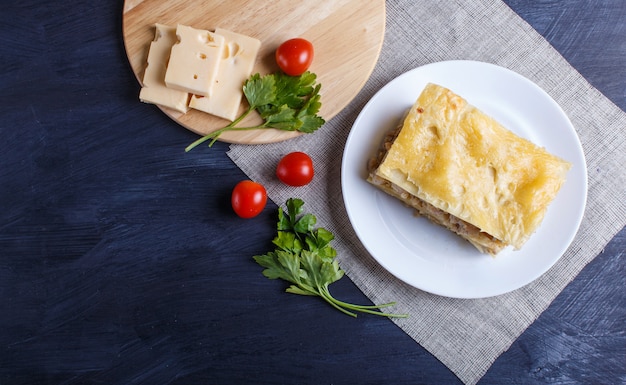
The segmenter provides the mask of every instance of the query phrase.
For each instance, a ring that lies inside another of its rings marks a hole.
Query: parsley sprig
[[[325,123],[324,119],[317,115],[321,107],[320,94],[321,85],[316,83],[316,75],[308,71],[299,76],[290,76],[281,72],[273,73],[262,76],[258,73],[251,76],[243,85],[243,92],[248,102],[249,107],[242,115],[226,126],[202,137],[191,144],[185,150],[186,152],[203,143],[210,140],[209,147],[211,147],[222,133],[228,131],[242,131],[267,128],[273,128],[288,131],[297,131],[305,133],[311,133],[315,131]],[[264,122],[260,125],[248,127],[236,126],[254,110],[258,111]]]
[[[317,218],[311,214],[302,214],[304,202],[300,199],[291,198],[286,202],[287,212],[280,207],[278,213],[277,235],[272,242],[277,248],[263,255],[258,255],[253,257],[256,262],[265,268],[263,275],[270,279],[282,279],[292,284],[285,291],[295,294],[321,297],[332,306],[345,314],[356,317],[358,312],[390,317],[407,317],[407,314],[398,314],[384,313],[378,309],[395,305],[395,302],[371,306],[350,304],[334,298],[330,292],[329,285],[343,277],[344,273],[340,268],[336,258],[337,252],[329,243],[335,238],[331,232],[323,228],[315,228]]]

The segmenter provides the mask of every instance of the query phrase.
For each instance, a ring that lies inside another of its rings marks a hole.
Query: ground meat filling
[[[411,194],[399,186],[389,181],[378,176],[374,173],[383,160],[398,134],[402,126],[388,132],[377,154],[369,160],[368,165],[369,174],[368,181],[385,192],[399,199],[407,205],[415,210],[417,214],[426,217],[433,222],[443,226],[469,241],[472,244],[481,252],[495,255],[506,246],[503,242],[482,231],[475,226],[457,217],[439,209]]]

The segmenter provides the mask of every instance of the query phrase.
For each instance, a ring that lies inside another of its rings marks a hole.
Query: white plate
[[[499,295],[519,288],[533,281],[547,271],[563,254],[573,239],[581,222],[586,203],[587,189],[587,174],[583,150],[574,128],[566,115],[555,101],[537,85],[517,73],[492,64],[470,61],[448,61],[426,65],[407,72],[388,83],[365,106],[355,122],[347,140],[342,161],[342,184],[344,201],[351,223],[364,246],[381,265],[396,277],[417,288],[438,295],[459,298],[481,298]],[[413,214],[411,209],[366,182],[368,159],[375,154],[385,133],[394,127],[417,98],[428,81],[436,83],[452,90],[520,136],[528,139],[572,163],[566,182],[549,208],[540,228],[518,252],[508,247],[495,258],[482,254],[467,242],[449,231]]]

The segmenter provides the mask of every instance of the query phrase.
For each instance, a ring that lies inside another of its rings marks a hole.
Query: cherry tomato
[[[248,180],[243,180],[236,185],[232,191],[231,200],[232,208],[239,217],[244,218],[251,218],[257,216],[265,207],[267,200],[267,195],[266,190],[261,184]]]
[[[314,174],[314,170],[312,160],[308,155],[302,152],[293,152],[284,156],[279,162],[277,166],[276,173],[277,177],[284,183],[291,186],[304,186],[312,181]]]
[[[288,75],[293,76],[298,76],[305,72],[309,67],[313,59],[314,53],[313,45],[309,41],[302,38],[293,38],[281,44],[276,51],[276,61],[281,70]]]

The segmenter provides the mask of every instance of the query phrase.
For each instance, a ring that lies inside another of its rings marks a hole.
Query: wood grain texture
[[[245,175],[226,157],[227,144],[218,142],[210,151],[184,153],[183,148],[198,136],[137,100],[139,86],[124,50],[121,20],[122,2],[24,0],[3,5],[0,21],[0,197],[0,384],[20,385],[149,384],[179,385],[194,384],[461,384],[451,372],[389,320],[372,317],[347,318],[317,299],[285,294],[283,283],[265,279],[250,256],[267,251],[274,232],[276,206],[271,203],[258,218],[244,221],[234,215],[229,207],[229,191]],[[490,369],[479,385],[560,384],[623,384],[626,380],[626,293],[625,270],[626,230],[622,230]],[[515,11],[546,35],[591,83],[626,111],[626,50],[602,47],[622,47],[626,38],[624,0],[594,1],[591,8],[586,0],[510,1]],[[337,298],[363,304],[369,301],[347,277],[330,286]],[[576,13],[577,19],[561,16]]]
[[[201,29],[213,29],[220,27],[257,38],[263,43],[253,73],[265,74],[279,70],[273,57],[275,50],[285,40],[295,37],[304,37],[314,43],[315,55],[310,70],[316,73],[321,84],[322,106],[319,114],[328,121],[340,111],[355,97],[369,77],[375,65],[383,43],[385,27],[385,2],[381,0],[363,2],[355,0],[327,1],[296,1],[288,0],[276,1],[232,0],[134,0],[125,2],[123,16],[123,33],[126,50],[131,66],[139,81],[143,78],[149,45],[154,36],[154,23],[170,25],[182,24]],[[193,109],[185,114],[162,107],[163,112],[185,127],[199,134],[204,135],[227,125],[227,121]],[[253,144],[280,141],[295,137],[300,133],[270,129],[239,132],[228,132],[221,135],[219,140],[232,143]],[[256,113],[242,121],[242,126],[253,126],[263,122]],[[245,98],[239,113],[246,109]]]

